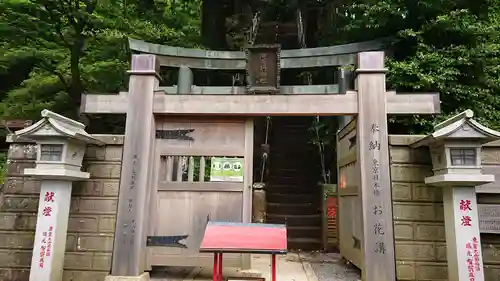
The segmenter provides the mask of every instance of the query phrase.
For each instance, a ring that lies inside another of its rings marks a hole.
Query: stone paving
[[[304,263],[308,262],[311,266],[314,272],[317,277],[318,281],[361,281],[360,272],[356,267],[350,265],[346,265],[342,259],[339,253],[329,253],[313,252],[311,253],[301,253],[299,254],[303,262]]]
[[[306,252],[300,252],[296,253],[290,253],[285,256],[279,256],[277,260],[278,264],[277,271],[277,281],[361,281],[359,270],[351,266],[346,266],[338,253],[322,253],[316,252],[312,253]],[[155,271],[152,275],[152,281],[212,281],[212,268],[164,268]],[[224,268],[224,277],[233,276],[263,277],[270,281],[270,258],[266,255],[252,255],[252,270],[243,272],[235,268]]]

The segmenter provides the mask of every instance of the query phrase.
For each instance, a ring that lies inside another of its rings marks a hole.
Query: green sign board
[[[234,158],[216,157],[212,157],[211,160],[210,181],[221,182],[243,182],[243,176],[244,172],[243,165],[243,158]]]

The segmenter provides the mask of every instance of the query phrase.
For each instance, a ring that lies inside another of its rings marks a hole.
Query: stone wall
[[[443,205],[441,189],[424,184],[424,177],[432,175],[432,168],[429,151],[425,148],[410,149],[408,145],[421,137],[415,136],[389,136],[390,145],[393,209],[397,272],[398,280],[447,280],[446,248]],[[500,235],[481,235],[482,240],[485,276],[486,281],[500,281]],[[495,158],[500,165],[500,145],[498,146],[490,146],[483,149],[483,159]],[[500,203],[500,195],[479,195],[479,203]]]
[[[95,136],[108,144],[104,147],[89,146],[84,159],[84,171],[90,172],[91,178],[86,181],[73,183],[73,193],[68,230],[63,281],[101,281],[110,271],[116,215],[123,140],[123,136],[99,135]],[[40,182],[29,177],[23,176],[24,168],[33,167],[36,154],[35,145],[15,143],[10,145],[9,153],[8,178],[1,194],[0,207],[0,281],[25,281],[29,279],[29,275],[36,222],[36,216],[40,186]]]

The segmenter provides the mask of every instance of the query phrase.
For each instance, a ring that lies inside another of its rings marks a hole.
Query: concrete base
[[[138,276],[114,276],[110,275],[106,276],[105,281],[148,281],[150,280],[150,276],[148,272],[146,272]]]

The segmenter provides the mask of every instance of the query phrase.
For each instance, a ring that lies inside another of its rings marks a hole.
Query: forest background
[[[92,116],[90,120],[78,112],[81,93],[114,93],[126,89],[130,55],[127,38],[135,38],[150,42],[175,46],[215,49],[237,49],[239,35],[229,11],[236,1],[197,0],[4,0],[0,2],[0,120],[19,119],[38,120],[41,110],[46,108],[90,124],[90,132],[123,133],[123,117]],[[440,92],[443,114],[436,118],[427,118],[419,116],[395,119],[390,117],[390,133],[424,133],[429,131],[433,123],[465,109],[472,109],[481,123],[500,130],[500,0],[425,0],[335,1],[307,0],[306,6],[314,9],[318,19],[314,30],[308,32],[308,47],[325,46],[383,38],[390,53],[388,61],[388,87],[402,91]],[[273,0],[266,9],[268,14],[293,14],[304,1]],[[226,30],[226,35],[213,26],[222,20]]]

